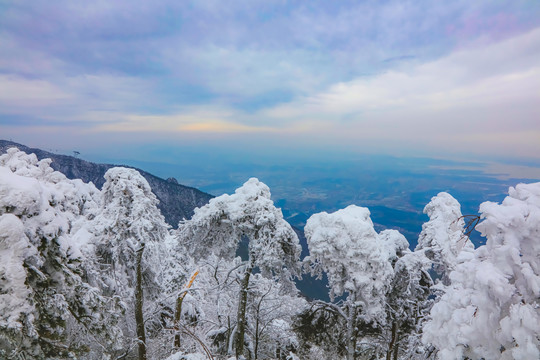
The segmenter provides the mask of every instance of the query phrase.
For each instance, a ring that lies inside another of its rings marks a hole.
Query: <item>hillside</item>
[[[161,211],[167,223],[176,228],[180,220],[184,219],[189,219],[193,214],[194,209],[207,203],[213,196],[197,189],[179,184],[174,177],[166,180],[153,175],[140,169],[134,168],[147,180],[150,185],[153,192],[157,197],[159,201],[158,207]],[[24,145],[5,140],[0,140],[0,154],[5,153],[8,148],[16,147],[23,151],[36,154],[38,159],[51,158],[53,161],[51,165],[53,169],[61,172],[66,175],[69,179],[81,179],[85,182],[93,182],[100,190],[105,182],[104,176],[105,172],[109,169],[116,166],[132,167],[123,165],[103,164],[99,164],[87,161],[71,156],[56,154],[36,148],[30,148]]]

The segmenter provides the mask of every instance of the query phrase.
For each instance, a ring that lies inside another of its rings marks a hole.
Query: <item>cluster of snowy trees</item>
[[[351,206],[330,214],[324,212],[311,216],[305,228],[310,255],[300,260],[301,249],[297,235],[272,202],[268,186],[251,178],[233,194],[216,197],[172,230],[157,209],[157,200],[145,179],[133,169],[110,168],[102,191],[79,180],[70,180],[50,167],[50,162],[11,148],[0,159],[0,358],[15,359],[243,359],[540,359],[540,183],[515,186],[501,205],[488,202],[481,205],[482,222],[476,227],[486,238],[486,245],[474,249],[464,232],[465,225],[458,202],[447,193],[438,193],[424,209],[430,220],[424,225],[415,251],[397,230],[375,231],[367,208]],[[293,280],[307,273],[328,277],[330,302],[304,299],[297,291]]]

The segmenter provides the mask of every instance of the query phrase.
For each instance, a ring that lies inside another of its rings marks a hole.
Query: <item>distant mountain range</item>
[[[152,190],[159,200],[159,207],[167,223],[176,228],[180,220],[191,218],[196,207],[200,207],[206,204],[213,196],[197,189],[179,184],[175,178],[170,178],[166,180],[153,175],[140,169],[129,166],[108,164],[99,164],[86,161],[73,156],[61,155],[35,148],[30,148],[24,145],[5,140],[0,140],[0,154],[5,153],[10,147],[15,147],[27,153],[35,153],[39,160],[46,158],[52,158],[52,168],[63,173],[67,177],[71,179],[80,179],[86,182],[92,182],[97,188],[101,189],[105,181],[104,175],[107,170],[113,167],[120,166],[133,168],[141,173],[151,186]]]

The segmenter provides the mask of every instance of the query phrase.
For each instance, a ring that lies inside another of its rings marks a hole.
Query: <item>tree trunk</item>
[[[254,360],[258,360],[258,355],[259,337],[259,311],[257,311],[256,323],[255,328],[255,336],[254,355]]]
[[[349,310],[347,322],[347,360],[355,360],[356,340],[355,328],[356,320],[356,309],[354,305],[354,301],[349,303],[348,310]]]
[[[227,343],[226,341],[227,346],[225,350],[226,355],[227,354],[229,353],[230,343],[232,331],[231,326],[230,316],[228,314],[227,319]]]
[[[237,315],[237,330],[236,339],[235,354],[237,359],[243,355],[244,348],[244,344],[246,321],[246,310],[249,281],[253,268],[253,263],[250,261],[246,268],[241,284],[241,287],[239,295],[239,299]]]
[[[399,332],[396,336],[396,340],[394,348],[394,353],[393,360],[398,360],[399,341]]]
[[[397,334],[397,324],[394,320],[394,322],[392,322],[391,335],[391,340],[388,347],[386,358],[386,360],[392,360],[392,354],[393,350],[397,351],[397,345],[394,349],[395,342],[396,344]],[[394,354],[395,359],[397,354]]]
[[[175,319],[175,323],[174,321],[176,333],[174,339],[174,347],[176,348],[180,348],[181,344],[180,330],[179,325],[181,316],[182,304],[184,296],[179,295],[177,298],[176,304]]]
[[[138,340],[138,350],[139,360],[147,360],[146,347],[146,342],[144,322],[143,309],[143,298],[142,275],[141,262],[142,264],[142,258],[145,246],[143,242],[140,249],[137,250],[136,263],[136,279],[135,302],[135,311],[136,329]]]

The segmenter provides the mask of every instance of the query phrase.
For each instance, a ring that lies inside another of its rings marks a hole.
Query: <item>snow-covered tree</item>
[[[468,358],[473,359],[540,359],[540,183],[520,184],[509,190],[509,196],[500,204],[485,202],[479,208],[484,220],[476,227],[487,239],[485,245],[480,247],[473,252],[462,252],[458,258],[458,264],[449,276],[451,284],[442,289],[446,292],[433,307],[430,321],[425,324],[423,339],[424,343],[434,345],[438,350],[438,358],[444,360]]]
[[[188,354],[211,352],[215,357],[225,357],[234,350],[234,335],[236,324],[238,294],[245,264],[239,256],[229,261],[212,254],[189,265],[198,272],[190,289],[182,287],[186,294],[183,298],[181,308],[180,321],[175,324],[182,337],[180,346],[176,348],[177,354],[184,356]],[[281,353],[285,355],[296,346],[295,335],[292,329],[292,318],[306,306],[306,301],[297,296],[284,293],[279,282],[264,277],[258,272],[251,276],[248,291],[248,303],[246,309],[247,324],[246,329],[246,350],[250,358],[272,358]]]
[[[396,250],[406,248],[408,244],[404,237],[396,231],[387,231],[383,234],[379,234],[374,230],[368,209],[352,205],[346,208],[330,214],[324,212],[313,215],[308,219],[305,229],[310,255],[304,260],[312,266],[312,273],[319,275],[323,272],[327,275],[329,284],[329,293],[331,300],[342,296],[346,297],[342,306],[328,304],[345,320],[346,326],[347,359],[351,360],[356,358],[356,345],[360,324],[369,324],[375,327],[379,327],[386,324],[386,301],[385,296],[390,286],[393,276],[393,271],[390,259],[391,255],[396,256]]]
[[[247,311],[247,315],[250,320],[248,329],[247,330],[252,340],[250,348],[254,359],[280,358],[279,354],[286,355],[289,351],[298,348],[298,342],[295,334],[292,330],[292,326],[295,316],[306,308],[307,302],[295,294],[288,294],[281,290],[281,284],[265,278],[258,274],[254,274],[249,291],[249,295],[252,300],[249,304]]]
[[[327,351],[334,347],[337,353],[344,353],[348,359],[356,359],[361,353],[364,358],[382,358],[391,359],[420,357],[418,346],[421,330],[420,321],[429,309],[430,288],[432,281],[428,272],[431,262],[424,255],[424,251],[411,252],[404,236],[395,230],[385,230],[379,233],[374,230],[368,209],[352,205],[331,214],[323,213],[312,215],[305,228],[310,254],[304,261],[310,265],[312,273],[327,275],[332,303],[315,302],[312,309],[299,317],[298,327],[304,341],[313,341],[307,347],[314,345]]]
[[[185,246],[197,258],[212,253],[230,259],[234,257],[242,239],[248,239],[248,259],[245,265],[240,285],[235,334],[235,351],[237,357],[243,356],[246,324],[246,310],[250,278],[254,269],[258,268],[263,276],[279,279],[283,286],[292,287],[292,276],[298,275],[299,269],[298,261],[301,250],[297,235],[291,227],[283,218],[281,211],[275,207],[271,198],[269,188],[257,179],[251,178],[232,195],[223,195],[213,199],[206,206],[196,209],[192,219],[180,224],[178,234],[179,242]]]
[[[423,250],[426,256],[432,261],[434,269],[441,278],[444,284],[448,285],[449,282],[448,275],[456,264],[458,255],[462,251],[472,251],[474,247],[464,234],[464,222],[459,202],[449,194],[445,192],[441,192],[430,201],[424,208],[424,212],[431,219],[422,226],[422,231],[419,237],[417,246],[415,250]]]
[[[144,313],[155,315],[158,306],[156,302],[162,291],[162,265],[167,263],[165,244],[168,233],[168,228],[157,206],[158,202],[147,181],[134,169],[116,167],[108,170],[105,175],[106,182],[103,187],[100,210],[93,221],[91,231],[96,236],[95,243],[96,252],[101,264],[101,273],[104,278],[103,286],[106,293],[117,294],[121,296],[129,311],[134,317],[135,331],[133,331],[133,321],[127,321],[126,326],[127,336],[132,337],[136,334],[139,355],[139,359],[146,359],[147,350],[147,327],[157,320],[153,318],[145,319]]]
[[[390,324],[383,330],[382,339],[387,346],[386,360],[401,358],[410,359],[423,359],[424,349],[420,340],[422,320],[428,313],[433,302],[429,299],[433,282],[428,272],[431,264],[422,251],[411,252],[407,249],[403,249],[402,254],[393,261],[394,273],[390,288],[386,296],[387,306],[387,317]]]
[[[117,324],[119,311],[114,297],[103,297],[99,290],[85,281],[84,270],[81,266],[81,252],[87,244],[73,240],[73,233],[82,227],[95,213],[98,190],[91,184],[85,184],[79,180],[68,180],[63,174],[53,171],[50,158],[39,162],[34,154],[28,155],[12,147],[0,159],[0,358],[58,359],[76,356],[94,350],[102,354],[113,352],[121,346]]]
[[[218,355],[225,356],[233,349],[233,334],[235,326],[237,313],[237,304],[239,289],[239,281],[243,274],[243,263],[239,256],[229,261],[212,254],[202,260],[198,260],[197,265],[200,270],[194,289],[190,292],[191,298],[190,307],[183,307],[183,318],[197,316],[193,331],[200,339],[205,339]]]

